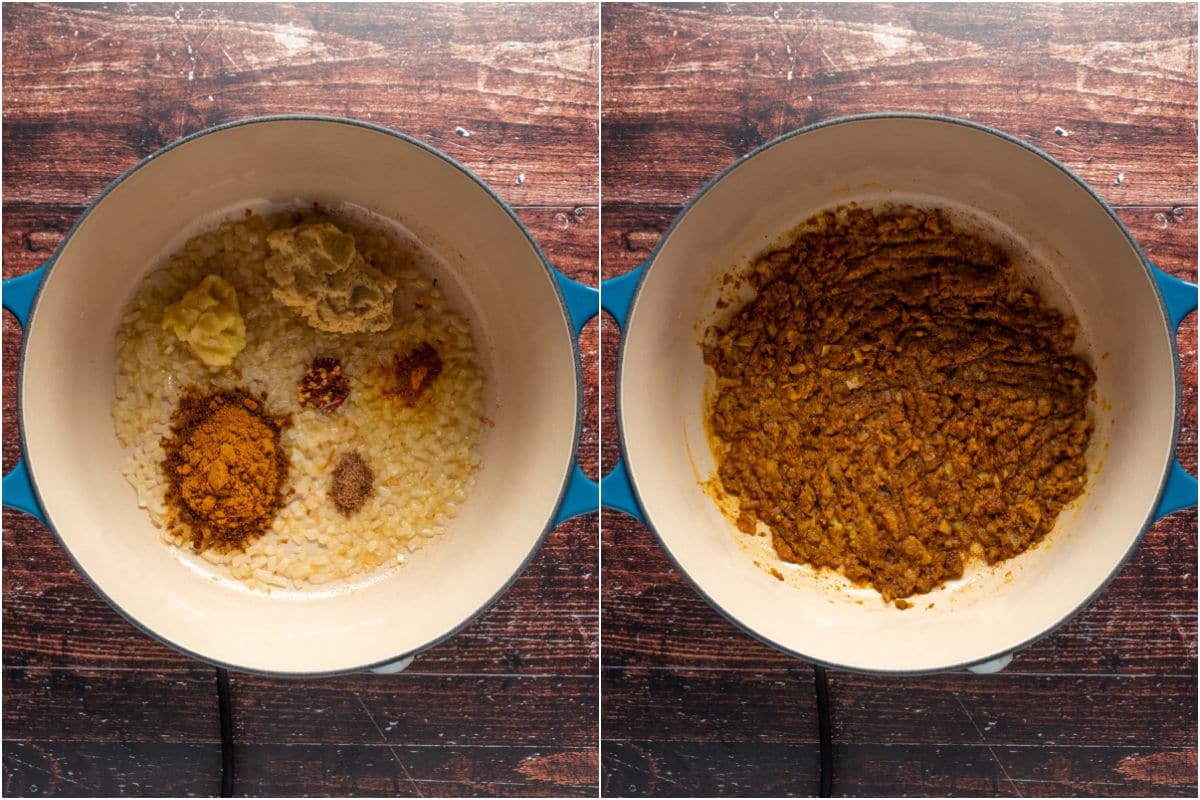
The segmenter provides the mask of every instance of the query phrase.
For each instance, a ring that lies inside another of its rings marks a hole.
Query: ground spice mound
[[[373,493],[374,474],[360,453],[353,451],[342,455],[334,469],[330,492],[330,496],[335,506],[343,515],[348,516],[357,511]]]
[[[166,500],[173,517],[171,526],[187,532],[196,550],[228,551],[242,548],[248,540],[265,532],[283,504],[283,491],[288,471],[288,458],[278,439],[289,419],[267,413],[263,398],[255,398],[243,389],[205,394],[193,386],[185,390],[173,414],[171,433],[161,441],[166,455],[162,465],[168,481]]]
[[[760,521],[770,528],[776,553],[785,560],[839,570],[852,580],[876,587],[887,601],[929,591],[961,574],[971,557],[995,563],[1023,552],[1050,531],[1060,510],[1083,492],[1086,480],[1085,452],[1092,432],[1086,401],[1096,377],[1086,362],[1071,353],[1077,324],[1050,308],[1020,279],[1003,248],[958,230],[941,213],[894,206],[874,212],[850,206],[819,215],[803,225],[789,246],[762,255],[747,278],[757,294],[722,328],[709,330],[702,349],[717,378],[707,420],[722,489],[739,499],[739,528],[751,534]]]
[[[412,407],[440,374],[443,368],[443,362],[437,350],[427,342],[422,342],[404,357],[394,356],[394,370],[397,380],[396,389],[392,392],[404,405]]]

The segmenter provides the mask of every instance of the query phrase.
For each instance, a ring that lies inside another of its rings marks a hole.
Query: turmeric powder
[[[166,500],[175,517],[173,527],[186,530],[196,550],[214,549],[221,552],[243,548],[250,539],[265,532],[283,504],[283,491],[289,467],[285,450],[280,447],[280,433],[290,418],[270,415],[264,407],[265,398],[255,399],[244,389],[206,394],[191,386],[184,393],[172,417],[172,432],[161,441],[167,456],[162,464],[168,480]]]

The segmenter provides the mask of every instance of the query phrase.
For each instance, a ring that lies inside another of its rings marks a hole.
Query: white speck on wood
[[[1119,186],[1123,184],[1125,179],[1124,173],[1120,171],[1114,181],[1114,185]]]
[[[521,185],[525,182],[526,178],[524,173],[519,173],[515,180],[515,185]]]
[[[1054,129],[1054,133],[1060,136],[1065,137],[1069,136],[1069,132],[1061,127],[1057,126]]]
[[[463,127],[459,126],[455,128],[455,133],[463,137],[469,137],[472,133]]]

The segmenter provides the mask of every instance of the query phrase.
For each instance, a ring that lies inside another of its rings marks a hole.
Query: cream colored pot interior
[[[786,139],[740,164],[701,197],[668,235],[645,277],[628,319],[620,373],[619,408],[628,470],[648,520],[679,567],[718,608],[746,629],[784,649],[829,664],[871,671],[932,671],[966,665],[1010,652],[1058,624],[1101,588],[1131,551],[1147,522],[1172,454],[1176,385],[1170,333],[1151,278],[1124,233],[1084,188],[1046,160],[997,135],[948,121],[878,117],[832,125]],[[876,592],[851,586],[837,576],[776,561],[770,545],[738,533],[699,484],[715,471],[701,421],[707,374],[698,343],[704,326],[716,318],[717,278],[755,255],[813,213],[852,201],[867,204],[894,201],[947,208],[1009,240],[1023,268],[1053,304],[1075,313],[1081,325],[1078,349],[1086,353],[1098,376],[1089,489],[1040,546],[996,568],[975,566],[960,580],[931,594],[910,598],[915,606],[905,612],[884,604]],[[783,583],[766,572],[771,566],[786,574]]]
[[[181,144],[146,164],[113,189],[76,230],[49,274],[30,325],[21,381],[22,418],[30,472],[51,523],[81,570],[128,618],[181,649],[235,667],[286,673],[333,672],[383,662],[425,647],[464,624],[503,589],[531,556],[552,519],[573,456],[579,401],[571,333],[554,282],[527,236],[488,192],[458,168],[434,154],[388,133],[357,125],[323,120],[274,120],[232,127]],[[164,546],[119,470],[122,454],[109,412],[114,396],[115,333],[122,308],[138,281],[181,237],[246,206],[298,201],[354,205],[403,224],[444,260],[446,274],[437,276],[471,321],[487,374],[486,399],[495,424],[482,444],[482,473],[450,531],[381,579],[319,591],[252,592],[203,562]]]

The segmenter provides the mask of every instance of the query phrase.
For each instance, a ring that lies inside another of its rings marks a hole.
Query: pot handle
[[[38,502],[22,458],[8,474],[4,475],[2,484],[3,506],[12,508],[25,512],[44,524],[46,520]]]
[[[26,326],[27,319],[35,298],[50,264],[49,261],[30,272],[10,279],[4,280],[2,292],[3,307],[8,310],[16,316],[22,328]]]
[[[1147,260],[1147,264],[1163,298],[1172,330],[1176,332],[1182,319],[1197,308],[1198,294],[1196,285],[1167,274]],[[1154,513],[1154,521],[1174,512],[1195,507],[1198,501],[1197,479],[1186,472],[1176,457],[1167,478],[1163,492]]]
[[[554,268],[553,274],[564,299],[571,324],[577,359],[578,355],[577,340],[586,322],[598,314],[600,309],[599,293],[597,289],[575,281]],[[599,485],[583,473],[576,460],[569,477],[563,498],[552,523],[554,527],[566,520],[599,510]]]
[[[372,674],[385,675],[396,674],[408,668],[414,662],[414,656],[410,655],[392,662],[371,668],[365,671]]]
[[[13,314],[24,329],[35,298],[51,262],[47,262],[31,272],[3,281],[2,290],[3,307]],[[25,512],[45,524],[46,520],[39,504],[22,457],[11,472],[3,476],[2,489],[3,505]]]
[[[586,476],[576,464],[570,477],[563,501],[554,522],[556,526],[563,521],[598,509],[600,505],[627,513],[644,523],[644,518],[636,501],[622,461],[597,483]],[[629,273],[603,283],[600,291],[572,280],[556,270],[555,276],[566,302],[574,333],[577,338],[584,324],[599,313],[602,308],[611,314],[623,328],[632,297],[644,265]]]
[[[600,502],[603,507],[622,512],[631,516],[643,524],[647,524],[646,517],[637,499],[623,459],[600,480]],[[621,329],[625,328],[632,301],[646,268],[648,260],[629,272],[601,284],[601,306],[610,313]]]
[[[972,665],[967,667],[967,671],[976,674],[993,674],[1001,671],[1007,667],[1013,659],[1014,653],[1007,653],[988,661]]]

